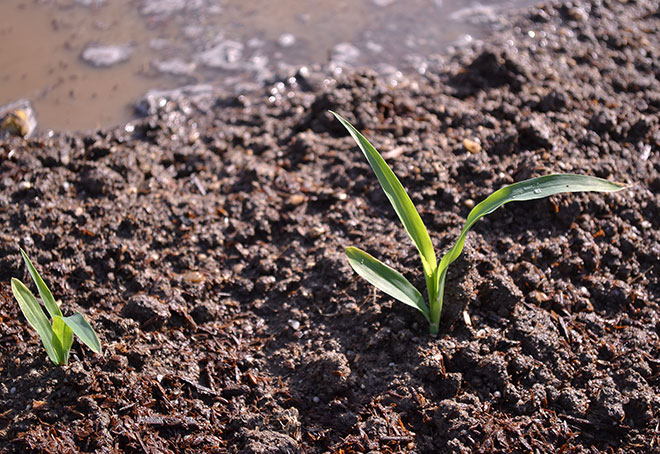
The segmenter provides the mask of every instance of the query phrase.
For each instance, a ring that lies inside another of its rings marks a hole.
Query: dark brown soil
[[[590,4],[546,6],[532,12],[487,44],[464,50],[421,75],[391,87],[367,72],[327,81],[299,74],[295,85],[286,84],[275,94],[174,102],[134,126],[83,136],[66,134],[0,143],[0,355],[0,453],[389,453],[660,453],[660,133],[660,11],[655,1],[600,1]],[[418,257],[359,150],[326,109],[344,114],[384,152],[418,207],[440,253],[456,238],[470,205],[505,184],[554,171],[584,173],[634,184],[632,189],[613,194],[575,194],[506,206],[478,223],[469,238],[464,256],[450,269],[444,323],[438,338],[430,337],[420,314],[373,289],[350,270],[342,248],[355,244],[401,269],[417,286],[423,286]],[[96,355],[75,343],[70,367],[54,368],[12,299],[9,278],[29,280],[17,250],[26,248],[66,312],[86,312],[104,342],[104,355]],[[463,144],[464,138],[481,142],[481,151]]]

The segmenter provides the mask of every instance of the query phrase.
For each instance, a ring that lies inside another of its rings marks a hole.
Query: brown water
[[[134,14],[125,14],[130,1],[118,0],[107,3],[103,8],[59,7],[53,4],[10,0],[1,0],[0,29],[0,106],[22,97],[30,99],[37,113],[40,129],[77,130],[118,124],[132,116],[131,101],[161,82],[141,75],[144,64],[150,59],[146,47],[140,45],[131,59],[123,64],[103,69],[91,67],[80,60],[80,52],[90,41],[109,42],[143,42],[157,35],[156,31],[145,27],[143,19]]]
[[[498,17],[512,7],[529,5],[531,0],[494,1],[465,10],[466,2],[458,0],[276,0],[0,0],[0,106],[21,98],[29,98],[36,110],[40,129],[82,130],[119,124],[133,117],[133,102],[151,88],[171,88],[186,84],[209,83],[234,91],[255,87],[296,66],[322,64],[332,68],[358,66],[369,66],[383,72],[402,71],[422,71],[427,56],[445,52],[447,46],[484,36]],[[128,60],[99,69],[84,61],[81,56],[87,47],[94,44],[127,46],[132,52]]]

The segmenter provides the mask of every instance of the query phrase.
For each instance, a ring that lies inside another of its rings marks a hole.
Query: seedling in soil
[[[348,131],[364,154],[376,175],[381,186],[407,232],[419,251],[426,283],[429,304],[426,303],[422,295],[402,274],[365,252],[355,247],[346,247],[346,254],[353,270],[377,288],[394,298],[419,310],[430,324],[430,334],[437,334],[443,305],[443,296],[448,267],[459,257],[463,249],[467,233],[478,220],[508,202],[534,200],[560,193],[587,191],[598,192],[612,192],[624,189],[627,185],[589,176],[570,174],[556,174],[543,176],[508,185],[496,191],[474,207],[469,214],[466,222],[456,242],[438,264],[430,237],[419,214],[403,186],[379,153],[360,132],[338,114],[332,112]]]
[[[64,317],[51,292],[33,265],[25,252],[21,248],[21,253],[30,274],[37,287],[40,296],[46,308],[52,319],[52,325],[46,316],[40,304],[28,288],[19,279],[11,278],[11,287],[14,295],[24,315],[29,323],[38,333],[49,357],[57,365],[67,365],[74,334],[86,345],[96,353],[101,353],[102,349],[96,333],[80,312],[68,317]]]

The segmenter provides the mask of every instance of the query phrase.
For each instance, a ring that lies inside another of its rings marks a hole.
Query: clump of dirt
[[[459,51],[442,66],[393,87],[367,71],[320,84],[289,80],[280,97],[255,93],[237,97],[169,102],[154,115],[127,127],[87,135],[61,134],[0,142],[0,283],[0,444],[2,453],[49,452],[275,453],[370,452],[466,453],[477,452],[652,452],[658,449],[660,416],[660,239],[660,136],[657,131],[659,109],[660,11],[654,1],[546,4],[515,20],[516,26],[487,43]],[[439,337],[430,337],[421,315],[374,290],[350,271],[342,247],[354,244],[395,265],[418,286],[424,286],[417,255],[361,154],[328,112],[329,107],[347,117],[384,153],[416,204],[440,252],[451,246],[471,205],[502,185],[550,172],[584,173],[633,184],[632,189],[614,194],[573,194],[508,205],[478,223],[470,234],[465,256],[450,270],[446,304],[449,311]],[[26,249],[68,314],[79,309],[89,316],[105,344],[103,357],[75,344],[70,367],[53,367],[10,296],[9,278],[26,276],[17,248]]]

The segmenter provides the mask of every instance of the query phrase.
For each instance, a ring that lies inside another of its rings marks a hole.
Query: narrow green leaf
[[[431,301],[431,318],[437,322],[440,316],[442,301],[442,289],[448,266],[459,257],[463,249],[467,233],[480,218],[494,211],[508,202],[533,200],[548,197],[555,194],[562,193],[586,191],[599,192],[611,192],[618,191],[627,187],[627,185],[598,178],[584,175],[568,174],[554,174],[534,178],[506,186],[493,193],[473,208],[470,213],[456,243],[442,258],[436,272],[436,288],[440,289],[436,301]]]
[[[20,250],[29,272],[36,285],[41,298],[45,305],[52,319],[57,315],[62,317],[62,313],[57,304],[52,294],[23,249],[21,248]]]
[[[447,254],[441,259],[440,269],[447,266],[458,258],[463,248],[466,234],[480,218],[494,211],[501,206],[511,201],[525,201],[543,198],[560,193],[588,191],[595,192],[611,192],[618,191],[627,187],[625,184],[614,182],[591,176],[571,174],[554,174],[534,178],[506,186],[496,191],[472,209],[469,215],[457,242]]]
[[[71,329],[63,320],[61,316],[54,316],[52,325],[53,335],[53,344],[60,360],[63,365],[68,364],[69,354],[73,340],[73,333]]]
[[[68,317],[62,317],[62,319],[79,339],[92,350],[97,353],[102,353],[102,348],[99,340],[94,330],[81,313],[77,313]]]
[[[25,317],[32,328],[36,330],[40,337],[47,353],[51,360],[56,364],[60,364],[60,359],[53,343],[53,332],[50,323],[41,306],[27,287],[18,279],[12,277],[11,282],[12,291]]]
[[[356,142],[367,159],[384,191],[408,234],[415,244],[420,254],[425,274],[429,283],[428,278],[434,275],[437,263],[435,254],[431,240],[420,216],[403,186],[377,150],[370,144],[368,140],[347,121],[336,113],[331,111],[347,130]]]
[[[492,194],[473,209],[468,216],[467,224],[473,223],[481,217],[492,212],[504,204],[513,201],[524,201],[544,198],[560,193],[583,192],[614,192],[626,188],[626,184],[611,181],[600,178],[585,175],[569,174],[551,174],[518,182],[504,187]]]
[[[417,309],[424,314],[425,318],[429,321],[429,311],[420,292],[400,273],[375,258],[369,254],[355,247],[348,247],[346,253],[350,264],[354,271],[370,283],[385,293],[402,302]]]

